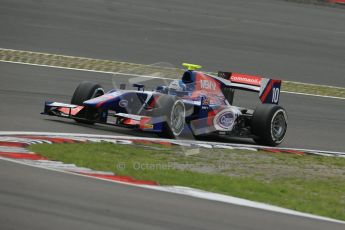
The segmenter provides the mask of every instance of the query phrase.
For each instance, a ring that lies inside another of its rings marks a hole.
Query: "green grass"
[[[316,95],[330,96],[335,97],[345,98],[345,88],[328,86],[324,85],[311,84],[298,82],[283,81],[282,86],[282,90],[292,92],[300,93],[304,93]]]
[[[160,149],[140,146],[118,145],[103,143],[92,143],[88,144],[58,144],[52,145],[44,144],[29,146],[31,150],[52,160],[57,160],[99,170],[112,171],[119,175],[127,175],[139,179],[156,181],[162,185],[175,185],[186,186],[219,193],[231,195],[243,198],[276,205],[296,210],[330,217],[345,220],[345,159],[336,157],[300,156],[289,154],[275,154],[262,152],[216,149],[199,149],[199,154],[193,155],[183,154],[190,149],[172,148],[164,148]]]

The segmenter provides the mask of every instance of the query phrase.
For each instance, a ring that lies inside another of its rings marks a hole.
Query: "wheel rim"
[[[183,103],[179,101],[176,101],[174,105],[171,114],[171,129],[174,135],[177,136],[181,133],[184,127],[185,120],[185,108]]]
[[[272,120],[271,127],[271,133],[274,141],[281,142],[284,138],[286,131],[287,126],[286,119],[285,111],[279,110],[275,115]]]

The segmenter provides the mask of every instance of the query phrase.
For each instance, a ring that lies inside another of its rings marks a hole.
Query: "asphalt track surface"
[[[345,87],[345,52],[345,15],[343,9],[291,3],[276,0],[258,1],[224,1],[136,1],[66,0],[60,1],[0,0],[0,47],[134,62],[141,63],[169,62],[177,66],[183,61],[201,64],[213,71],[230,69],[234,71],[280,77],[286,80],[291,80]],[[309,229],[335,229],[340,226],[323,226],[328,223],[267,212],[141,189],[39,170],[1,161],[0,213],[4,213],[0,222],[1,229],[17,228],[65,228],[69,227],[94,228],[96,224],[105,228],[137,229],[173,228],[208,229]],[[4,63],[0,63],[0,130],[73,132],[107,134],[134,134],[128,130],[97,125],[93,127],[77,124],[71,121],[44,118],[38,114],[42,109],[44,100],[49,99],[68,102],[77,84],[83,80],[95,80],[110,89],[113,79],[108,75]],[[289,113],[289,127],[287,139],[283,146],[319,149],[324,150],[344,151],[345,101],[284,94],[280,100]],[[238,103],[249,104],[251,97],[239,98]],[[135,135],[151,136],[142,132]]]

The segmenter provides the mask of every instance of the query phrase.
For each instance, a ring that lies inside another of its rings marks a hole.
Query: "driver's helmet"
[[[186,84],[184,84],[182,80],[173,80],[169,85],[169,89],[171,89],[175,91],[185,91],[186,89]]]

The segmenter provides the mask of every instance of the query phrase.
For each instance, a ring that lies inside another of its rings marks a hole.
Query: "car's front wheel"
[[[104,90],[103,89],[100,85],[92,82],[86,81],[84,81],[79,84],[74,93],[71,100],[71,104],[78,105],[83,105],[83,102],[90,99],[98,97],[104,94]],[[95,123],[96,116],[97,114],[97,110],[92,108],[85,108],[76,116],[80,118],[81,119],[75,118],[75,121],[82,123],[88,124],[92,124]]]

